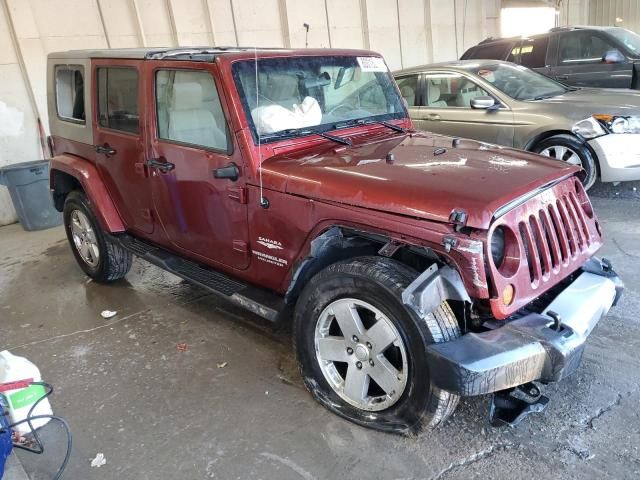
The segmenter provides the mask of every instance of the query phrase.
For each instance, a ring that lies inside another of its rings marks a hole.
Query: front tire
[[[109,239],[102,229],[91,209],[90,203],[84,193],[76,190],[69,193],[65,201],[63,212],[64,225],[68,240],[76,260],[83,271],[94,280],[103,283],[109,283],[125,277],[132,265],[132,254]]]
[[[542,155],[582,167],[585,172],[585,176],[582,182],[586,191],[595,184],[598,172],[595,159],[588,147],[574,136],[566,134],[551,136],[537,144],[533,149],[533,151]]]
[[[359,257],[331,265],[311,279],[298,300],[294,317],[294,344],[301,373],[305,384],[316,400],[333,412],[361,425],[379,430],[407,434],[438,426],[455,410],[459,397],[431,386],[426,351],[428,345],[454,339],[460,336],[458,323],[448,304],[444,302],[423,320],[402,304],[401,293],[417,276],[417,272],[396,261],[380,257]]]

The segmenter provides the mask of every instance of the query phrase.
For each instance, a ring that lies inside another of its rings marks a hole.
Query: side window
[[[397,83],[402,97],[404,98],[407,103],[409,107],[418,106],[418,75],[410,75],[397,78]]]
[[[100,126],[112,129],[135,134],[139,134],[138,91],[138,71],[132,68],[120,67],[108,67],[106,68],[98,68],[98,119]]]
[[[450,108],[455,107],[466,108],[470,108],[470,103],[473,98],[484,96],[489,96],[489,94],[475,83],[462,75],[454,73],[445,73],[441,74],[428,74],[425,79],[427,93],[426,106],[436,108]]]
[[[584,31],[570,32],[562,34],[559,43],[559,63],[562,65],[568,65],[578,63],[600,63],[606,52],[615,48],[603,39],[592,33]]]
[[[507,55],[507,50],[513,45],[509,43],[497,43],[484,46],[479,46],[473,54],[473,58],[478,59],[489,59],[504,60]]]
[[[520,49],[520,64],[529,68],[542,68],[546,66],[546,56],[549,39],[548,35],[534,39],[529,39],[523,40]]]
[[[162,139],[224,151],[228,151],[228,140],[225,120],[217,90],[212,76],[208,72],[198,71],[172,70],[159,70],[156,74],[156,105],[158,128],[158,137]]]
[[[84,88],[84,74],[82,66],[58,66],[55,70],[55,87],[57,114],[62,120],[73,121],[79,123],[85,123]]]

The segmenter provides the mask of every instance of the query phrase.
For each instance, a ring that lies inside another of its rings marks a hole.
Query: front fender
[[[103,182],[95,165],[88,161],[79,157],[71,155],[64,154],[55,156],[51,159],[50,170],[50,187],[53,191],[56,186],[54,185],[55,171],[59,171],[71,176],[76,179],[84,191],[90,202],[94,206],[93,211],[104,230],[110,233],[117,233],[126,231],[125,226]]]

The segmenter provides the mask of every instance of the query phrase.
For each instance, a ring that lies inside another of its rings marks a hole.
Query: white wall
[[[587,25],[620,26],[640,33],[640,0],[564,0],[560,10],[560,21],[561,25]]]
[[[248,45],[301,48],[305,46],[306,33],[303,24],[309,23],[308,47],[368,48],[382,52],[392,69],[458,58],[466,49],[488,36],[497,35],[500,0],[147,0],[0,0],[0,132],[0,165],[42,158],[36,121],[39,117],[47,131],[45,67],[47,54],[53,51],[70,49],[192,45]],[[14,221],[15,215],[5,187],[0,187],[0,226]]]

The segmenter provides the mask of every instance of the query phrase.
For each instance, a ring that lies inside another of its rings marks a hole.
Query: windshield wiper
[[[397,132],[406,133],[407,131],[406,129],[400,126],[381,120],[359,119],[355,123],[359,125],[378,124],[382,125],[393,130]]]
[[[306,129],[302,130],[298,129],[287,129],[267,135],[263,135],[260,137],[264,140],[267,140],[286,137],[288,136],[295,137],[310,135],[314,134],[332,141],[342,144],[346,145],[351,146],[352,144],[351,140],[335,136],[322,132],[311,129]]]

